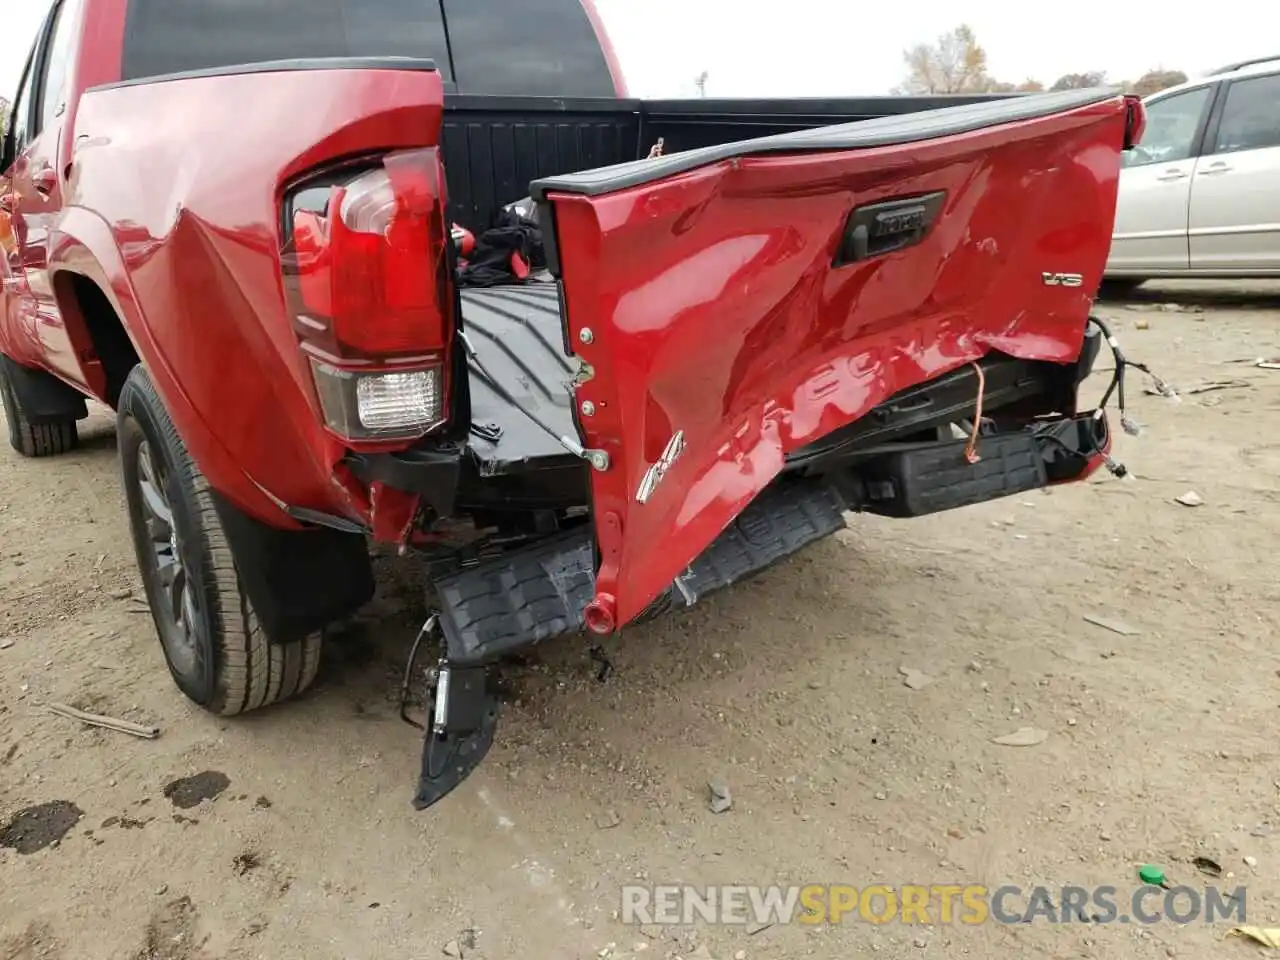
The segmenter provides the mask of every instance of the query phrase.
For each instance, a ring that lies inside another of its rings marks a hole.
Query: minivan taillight
[[[329,171],[292,189],[285,197],[286,242],[282,260],[295,333],[309,358],[317,396],[328,428],[344,439],[358,441],[414,439],[441,425],[445,419],[448,360],[454,327],[452,295],[448,272],[443,172],[436,149],[391,153],[371,163]]]

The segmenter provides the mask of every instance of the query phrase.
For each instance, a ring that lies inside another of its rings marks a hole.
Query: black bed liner
[[[463,328],[481,363],[468,360],[473,424],[479,427],[467,441],[483,476],[498,475],[523,464],[550,459],[578,460],[519,408],[531,411],[560,436],[577,437],[577,428],[573,420],[571,383],[575,369],[564,348],[558,290],[554,282],[533,282],[517,285],[461,290]],[[498,393],[490,376],[520,405],[515,407]]]
[[[771,153],[857,149],[917,142],[1055,114],[1108,100],[1121,94],[1119,88],[1099,87],[1027,96],[847,123],[734,142],[563,175],[540,178],[530,183],[531,197],[542,201],[549,192],[596,196],[649,183],[702,166],[737,157]]]

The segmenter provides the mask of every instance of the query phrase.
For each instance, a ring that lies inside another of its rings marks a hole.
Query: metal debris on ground
[[[1024,726],[1011,733],[992,738],[991,742],[1001,745],[1020,747],[1025,747],[1038,745],[1046,741],[1048,737],[1048,732],[1042,729],[1028,726]]]
[[[1139,634],[1139,630],[1121,621],[1095,614],[1084,614],[1083,617],[1085,621],[1124,636],[1135,636]]]
[[[16,644],[13,640],[5,638],[0,639],[0,650],[6,650],[11,648]]]
[[[1185,395],[1197,395],[1217,391],[1231,389],[1251,388],[1255,385],[1251,381],[1240,379],[1233,379],[1229,380],[1222,380],[1208,381],[1182,391]],[[1163,396],[1162,392],[1154,387],[1147,386],[1143,388],[1144,394],[1152,396]]]
[[[708,782],[708,786],[710,795],[709,806],[712,812],[718,814],[728,811],[732,806],[732,797],[728,785],[721,781],[713,780]]]
[[[1256,943],[1271,949],[1280,949],[1280,928],[1265,928],[1253,926],[1234,927],[1227,935],[1242,937],[1252,940]]]
[[[1264,369],[1276,370],[1280,370],[1280,358],[1259,358],[1253,363],[1256,367]]]
[[[611,829],[620,825],[622,821],[620,816],[613,810],[609,810],[597,817],[596,821],[597,825],[600,829]]]
[[[1195,490],[1190,490],[1185,493],[1174,498],[1176,502],[1184,506],[1191,507],[1195,507],[1205,504],[1203,499]]]

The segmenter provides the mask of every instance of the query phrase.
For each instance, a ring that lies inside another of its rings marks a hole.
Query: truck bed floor
[[[558,292],[555,283],[534,281],[521,285],[461,290],[462,327],[481,362],[469,361],[472,420],[476,427],[470,446],[489,473],[498,474],[533,460],[571,456],[555,439],[499,394],[493,380],[521,407],[534,413],[560,436],[577,436],[571,408],[574,368],[564,349]]]

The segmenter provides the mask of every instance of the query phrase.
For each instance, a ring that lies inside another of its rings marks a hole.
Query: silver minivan
[[[1236,64],[1150,96],[1145,102],[1148,123],[1140,146],[1124,154],[1113,239],[1105,274],[1108,289],[1131,287],[1149,278],[1192,277],[1230,278],[1280,276],[1280,56]]]

